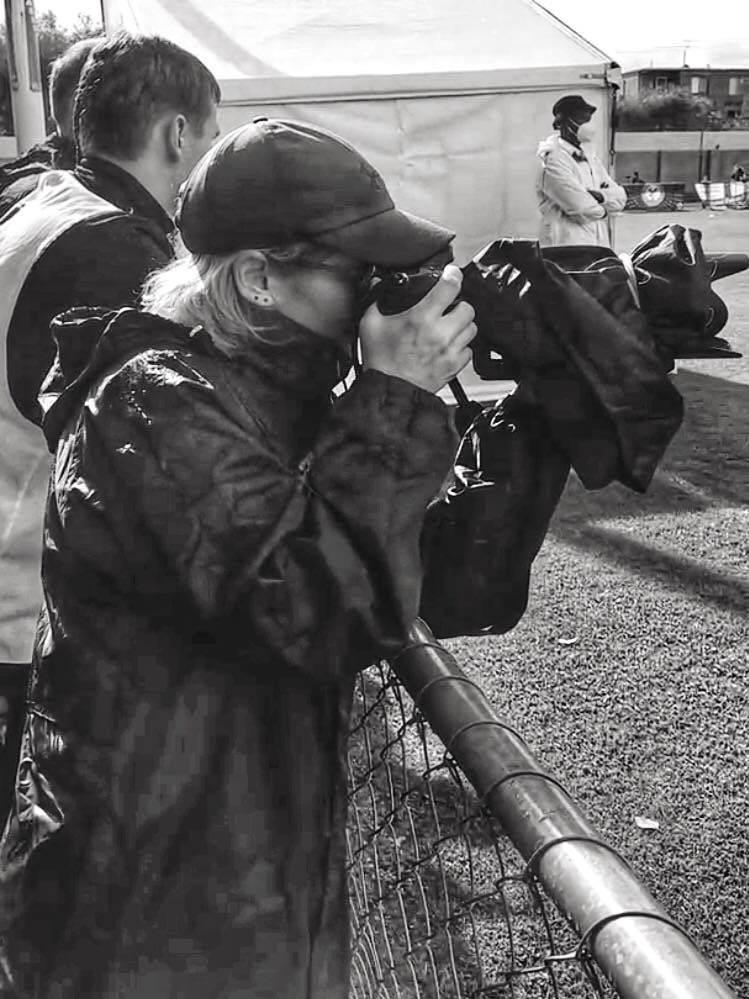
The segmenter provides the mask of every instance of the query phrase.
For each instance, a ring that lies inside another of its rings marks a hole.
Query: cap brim
[[[314,239],[324,245],[340,250],[356,260],[386,267],[411,267],[422,263],[447,248],[455,237],[455,233],[423,218],[393,208],[386,211],[343,227],[314,234]]]

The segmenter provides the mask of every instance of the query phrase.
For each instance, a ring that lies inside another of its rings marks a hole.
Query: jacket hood
[[[94,384],[104,375],[141,351],[164,348],[202,354],[230,366],[251,366],[266,382],[278,384],[290,398],[302,400],[327,399],[347,368],[341,345],[316,334],[289,320],[285,320],[277,342],[269,342],[248,335],[247,352],[231,358],[217,349],[208,333],[201,326],[192,329],[153,314],[130,308],[114,311],[86,308],[76,308],[60,315],[51,323],[51,332],[57,348],[55,360],[40,390],[39,401],[42,412],[42,428],[50,451],[54,452],[64,428]]]
[[[558,146],[559,141],[559,137],[557,133],[554,133],[539,142],[537,149],[537,156],[542,159]]]
[[[65,425],[94,383],[118,362],[144,349],[168,344],[185,346],[189,343],[190,331],[166,320],[131,309],[125,309],[114,312],[100,309],[75,308],[55,318],[50,327],[56,346],[55,360],[40,390],[39,401],[42,412],[42,426],[49,449],[53,452]]]

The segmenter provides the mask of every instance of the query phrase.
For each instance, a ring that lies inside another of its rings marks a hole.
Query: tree
[[[80,14],[71,28],[61,25],[53,11],[46,11],[36,16],[36,28],[44,83],[43,95],[45,112],[51,129],[47,83],[52,63],[65,49],[78,40],[99,35],[103,30],[101,25],[88,15]],[[9,72],[7,50],[5,20],[0,19],[0,135],[13,134]]]
[[[676,130],[696,130],[710,127],[714,120],[711,101],[705,97],[692,94],[685,89],[673,89],[665,91],[654,91],[639,97],[623,100],[618,106],[618,114],[617,127],[623,131]]]

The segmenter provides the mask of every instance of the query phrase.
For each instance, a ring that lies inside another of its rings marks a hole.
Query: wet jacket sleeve
[[[554,149],[545,154],[541,176],[541,188],[546,197],[558,206],[564,214],[574,221],[583,222],[604,218],[606,214],[606,209],[588,191],[582,182],[571,156],[561,150]]]
[[[106,435],[105,449],[127,501],[135,507],[204,625],[218,629],[236,644],[251,647],[253,662],[268,652],[270,661],[308,672],[325,680],[363,667],[401,647],[418,612],[422,572],[419,539],[426,509],[450,468],[457,443],[447,407],[438,398],[402,380],[371,371],[365,373],[329,411],[312,448],[301,463],[291,466],[275,442],[274,434],[193,369],[177,360],[148,372],[123,369],[102,388],[97,407],[96,432]],[[137,389],[127,383],[136,374]]]

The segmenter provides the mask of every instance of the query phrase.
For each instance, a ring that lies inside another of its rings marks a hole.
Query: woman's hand
[[[458,295],[462,284],[462,274],[457,266],[449,263],[437,283],[421,301],[406,311],[392,316],[383,316],[374,304],[368,309],[360,324],[363,369],[374,369],[410,382],[430,392],[437,392],[462,370],[472,357],[469,346],[476,334],[473,307],[461,301],[448,313],[444,313]]]

